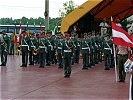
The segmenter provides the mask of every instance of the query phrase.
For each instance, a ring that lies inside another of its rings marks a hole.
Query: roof
[[[114,20],[118,18],[121,20],[122,20],[132,15],[133,15],[133,0],[105,0],[102,2],[91,11],[91,12],[94,16],[96,19],[107,18],[105,19],[110,19],[111,15],[112,16]]]
[[[133,15],[133,0],[87,0],[86,2],[70,13],[65,17],[62,19],[61,26],[61,31],[63,34],[66,30],[67,32],[69,28],[80,19],[85,15],[88,13],[91,13],[94,17],[96,19],[104,19],[102,18],[110,19],[111,15],[112,16],[114,20],[118,18],[121,20],[122,20],[132,15]]]
[[[76,22],[87,13],[102,1],[103,0],[89,0],[87,1],[83,4],[70,13],[65,17],[62,19],[61,26],[61,32],[63,33],[67,31],[71,25],[72,25]]]

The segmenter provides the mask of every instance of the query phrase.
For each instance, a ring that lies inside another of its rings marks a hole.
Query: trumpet
[[[38,53],[38,49],[34,48],[33,53],[33,55],[37,55]]]
[[[23,48],[22,47],[20,44],[17,48],[18,52],[19,51]]]

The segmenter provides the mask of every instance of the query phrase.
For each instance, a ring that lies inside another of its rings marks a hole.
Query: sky
[[[0,18],[10,18],[12,17],[14,19],[18,19],[23,17],[24,16],[28,18],[32,18],[31,17],[33,18],[44,17],[45,7],[45,0],[0,0]],[[54,18],[59,17],[59,9],[62,9],[63,7],[63,3],[67,2],[65,1],[70,1],[68,0],[49,0],[49,17]],[[79,6],[82,4],[86,1],[88,0],[71,0],[74,1],[75,4]]]

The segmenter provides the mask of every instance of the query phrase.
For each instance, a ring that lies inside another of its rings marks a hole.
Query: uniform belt
[[[24,46],[29,46],[27,45],[21,45]]]
[[[119,54],[117,55],[123,56],[127,56],[127,54]]]
[[[103,49],[110,50],[110,48],[109,48],[105,48]]]
[[[30,46],[34,48],[36,46]]]
[[[86,48],[81,48],[84,49],[89,49],[89,47],[84,47]]]
[[[62,49],[62,47],[58,47],[58,49]]]
[[[64,52],[73,52],[70,50],[64,50]]]
[[[39,48],[46,48],[43,46],[39,46]]]

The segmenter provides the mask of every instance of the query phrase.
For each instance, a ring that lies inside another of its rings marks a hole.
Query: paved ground
[[[45,100],[49,99],[58,100],[64,100],[66,99],[71,100],[69,99],[81,100],[85,99],[90,100],[128,100],[129,79],[129,75],[127,75],[125,83],[120,83],[115,81],[115,77],[114,68],[110,70],[104,70],[103,63],[100,63],[88,70],[81,70],[82,68],[82,59],[79,64],[76,64],[72,66],[72,73],[70,78],[64,78],[63,71],[63,69],[58,69],[58,65],[47,66],[44,68],[38,68],[38,65],[32,66],[28,66],[28,68],[27,69],[23,69],[20,67],[21,63],[21,57],[17,56],[9,56],[8,59],[7,67],[4,67],[0,66],[1,68],[1,100],[9,99],[9,100],[13,99],[22,100],[33,100],[31,99],[38,100]]]

